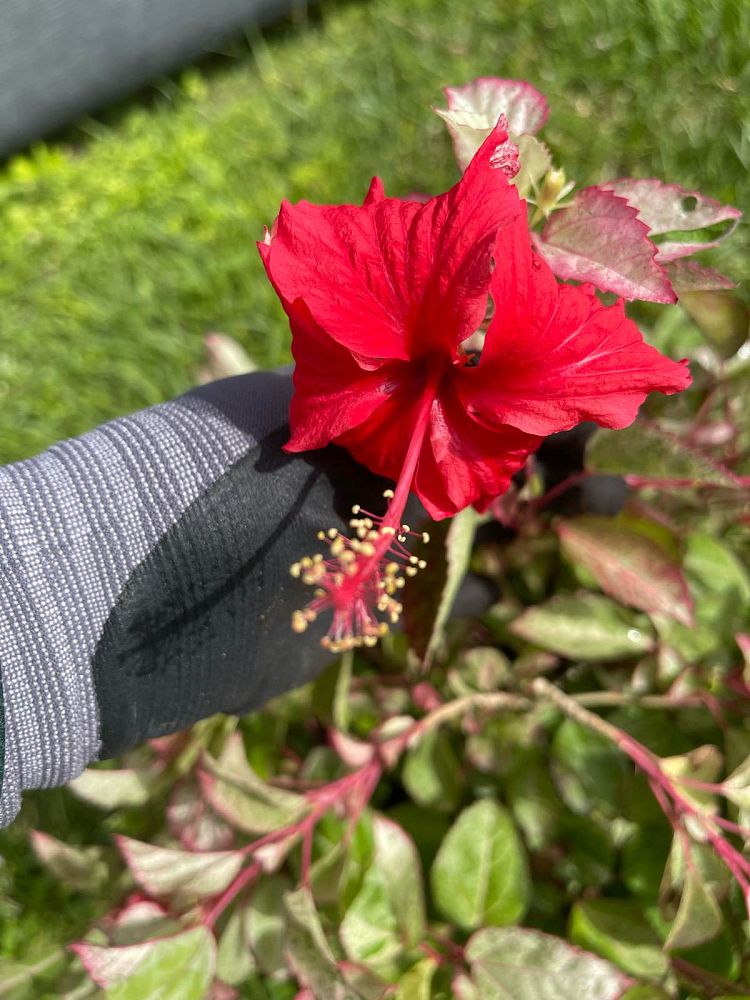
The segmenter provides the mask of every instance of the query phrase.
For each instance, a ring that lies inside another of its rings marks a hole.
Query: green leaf
[[[718,935],[722,929],[723,921],[721,910],[714,894],[702,877],[698,868],[694,864],[686,867],[684,887],[675,919],[664,946],[665,950],[676,950],[692,948],[702,944]]]
[[[346,912],[339,928],[339,938],[350,960],[364,963],[386,978],[391,978],[398,974],[397,961],[404,949],[399,930],[398,921],[393,909],[380,872],[373,866],[366,871],[361,887]]]
[[[337,967],[335,959],[325,935],[311,895],[305,886],[293,892],[287,893],[284,900],[287,917],[287,936],[286,945],[289,961],[299,981],[312,992],[316,1000],[348,1000],[346,987]]]
[[[216,975],[222,981],[231,985],[238,985],[250,976],[257,968],[251,945],[251,928],[252,908],[248,901],[242,901],[232,912],[220,937],[216,965]]]
[[[542,1000],[548,997],[557,1000],[618,1000],[631,981],[614,965],[597,956],[579,950],[563,940],[535,930],[516,928],[486,928],[474,934],[466,946],[466,956],[471,965],[472,977],[482,1000]]]
[[[619,602],[646,612],[666,615],[688,626],[692,625],[693,619],[692,599],[678,562],[668,551],[636,526],[637,522],[619,523],[612,518],[585,516],[573,520],[559,521],[557,527],[563,551],[569,559],[582,565],[592,574],[603,591]]]
[[[571,911],[569,935],[572,942],[613,962],[625,971],[635,976],[650,979],[659,979],[668,972],[668,961],[661,949],[661,941],[648,924],[643,910],[637,905],[628,900],[614,899],[595,899],[576,903]]]
[[[248,917],[248,933],[253,952],[261,969],[270,976],[283,972],[287,966],[284,953],[287,933],[286,923],[285,898],[291,887],[291,881],[286,875],[278,874],[260,880],[251,896]]]
[[[750,574],[744,564],[725,543],[708,535],[694,533],[686,538],[684,567],[696,600],[696,609],[698,622],[726,640],[732,640],[736,631],[740,630],[746,622],[750,606]]]
[[[558,727],[555,733],[551,749],[551,767],[556,786],[563,800],[573,812],[582,815],[598,810],[610,817],[622,815],[625,810],[628,770],[624,755],[604,737],[566,718]]]
[[[525,853],[509,813],[491,799],[482,799],[463,811],[445,836],[431,869],[431,886],[436,905],[448,919],[467,929],[477,928],[485,924],[498,925],[513,923],[522,917],[528,905],[531,889]]]
[[[443,729],[437,728],[427,732],[414,747],[410,748],[405,757],[402,772],[402,782],[413,801],[424,807],[433,807],[443,811],[451,811],[458,805],[463,793],[464,781],[461,764],[452,746],[450,735]]]
[[[610,660],[638,656],[651,650],[654,644],[651,634],[633,615],[605,597],[585,592],[555,596],[543,604],[529,608],[511,623],[511,631],[516,635],[543,648],[575,660]]]
[[[85,892],[91,892],[101,889],[109,874],[107,866],[103,859],[103,850],[99,847],[77,847],[69,845],[44,832],[32,830],[30,836],[32,847],[38,859],[52,875],[73,890]]]
[[[229,822],[244,832],[255,834],[269,833],[291,824],[300,819],[308,809],[305,799],[297,794],[270,785],[260,779],[248,764],[241,735],[235,732],[227,741],[220,758],[216,760],[206,753],[203,759],[204,771],[200,773],[201,783],[204,793],[214,809]]]
[[[506,795],[516,822],[521,829],[528,845],[532,851],[536,851],[551,843],[559,831],[562,804],[555,791],[550,775],[547,757],[539,748],[520,746],[514,750],[510,769],[506,776]]]
[[[632,474],[648,476],[692,479],[727,486],[736,486],[736,479],[697,450],[691,448],[674,435],[639,421],[629,427],[615,431],[600,429],[589,440],[586,451],[586,466],[589,471],[623,475]]]
[[[130,975],[105,992],[107,1000],[143,1000],[147,997],[151,1000],[205,1000],[209,985],[214,976],[215,944],[213,937],[206,928],[198,927],[156,942],[153,947]]]
[[[746,341],[750,332],[750,310],[747,304],[730,292],[720,290],[683,292],[679,295],[679,303],[700,330],[706,340],[721,358],[730,359]]]
[[[431,986],[437,966],[436,962],[430,958],[425,958],[410,969],[398,982],[394,1000],[431,1000],[432,993]]]
[[[430,528],[430,543],[418,542],[413,553],[427,562],[426,568],[410,581],[403,594],[404,611],[403,615],[404,629],[412,649],[428,667],[443,645],[445,626],[458,591],[468,569],[476,528],[483,518],[469,506],[448,521],[438,522]]]
[[[381,876],[386,895],[396,918],[397,925],[407,947],[417,945],[423,937],[426,922],[422,871],[419,856],[411,838],[398,824],[380,815],[374,815],[373,820],[373,830],[375,842],[375,865]]]

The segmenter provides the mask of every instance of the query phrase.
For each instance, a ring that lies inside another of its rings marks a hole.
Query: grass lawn
[[[164,83],[154,100],[137,104],[107,123],[89,121],[69,144],[48,145],[10,163],[0,173],[0,462],[26,457],[59,437],[80,433],[102,420],[158,401],[189,387],[201,352],[201,335],[212,328],[234,334],[264,366],[286,357],[288,338],[284,318],[263,275],[254,244],[283,198],[338,201],[361,199],[372,173],[381,174],[390,193],[442,189],[457,178],[442,124],[428,107],[441,101],[440,86],[488,74],[528,78],[550,98],[552,113],[544,137],[570,174],[582,184],[626,173],[664,177],[742,206],[747,204],[750,163],[750,64],[746,57],[750,7],[739,0],[694,5],[682,0],[618,0],[569,4],[492,0],[376,0],[324,5],[319,14],[236,46],[228,57]],[[749,276],[747,227],[714,262],[741,279]]]

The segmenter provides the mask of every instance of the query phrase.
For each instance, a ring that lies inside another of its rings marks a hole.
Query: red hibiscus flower
[[[337,649],[349,633],[370,636],[380,631],[370,606],[393,615],[397,603],[387,585],[381,560],[399,546],[400,520],[411,489],[434,519],[449,516],[471,504],[482,510],[508,487],[511,478],[546,436],[588,419],[613,428],[628,426],[649,391],[676,392],[690,384],[686,364],[670,361],[644,342],[636,326],[626,317],[621,304],[604,308],[589,286],[560,285],[545,262],[532,249],[524,205],[505,175],[515,171],[505,121],[501,118],[455,187],[423,204],[386,197],[376,177],[362,206],[282,205],[278,219],[260,249],[266,270],[290,319],[296,365],[288,452],[316,449],[334,441],[375,472],[398,481],[385,519],[362,518],[359,540],[336,538],[334,559],[300,567],[299,572],[323,590],[311,614],[331,605],[341,620],[329,635]],[[463,346],[483,323],[490,295],[495,309],[479,358]],[[352,622],[352,606],[360,602],[359,618]]]

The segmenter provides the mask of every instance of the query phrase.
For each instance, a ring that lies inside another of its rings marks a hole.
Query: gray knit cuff
[[[129,575],[195,499],[257,442],[203,399],[188,396],[105,425],[80,438],[62,443],[33,459],[0,469],[0,666],[5,705],[5,770],[0,798],[0,826],[10,822],[19,810],[21,790],[61,785],[76,776],[99,754],[99,722],[90,660],[109,614]],[[279,413],[286,413],[287,399],[279,398]]]

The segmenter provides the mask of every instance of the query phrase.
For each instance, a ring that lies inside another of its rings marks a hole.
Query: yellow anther
[[[336,539],[339,534],[338,529],[334,528],[330,528],[327,533],[328,537],[332,539]]]
[[[405,568],[405,572],[408,577],[412,577],[416,576],[418,571],[416,567],[410,565]]]
[[[357,514],[359,514],[361,510],[361,506],[359,504],[355,504],[352,508],[352,513],[356,515]]]
[[[382,527],[381,532],[385,535],[396,536],[396,528],[387,525]]]
[[[430,541],[430,536],[428,532],[423,530],[422,535],[422,540],[424,544],[428,544]]]
[[[420,559],[417,564],[419,569],[422,570],[426,568],[427,564],[427,563],[424,559]]]
[[[405,523],[401,525],[401,532],[404,533],[409,533],[411,529],[409,525]]]
[[[295,611],[292,616],[292,629],[297,633],[303,633],[308,628],[308,623],[303,613],[299,611]]]
[[[327,537],[324,531],[320,530],[319,532],[318,530],[317,536],[318,540],[324,541]]]
[[[409,558],[409,560],[410,564],[415,565],[417,565],[418,561],[418,560],[417,556],[413,555],[412,554]]]
[[[300,562],[295,562],[290,567],[290,575],[294,578],[299,578],[301,573],[302,568]]]
[[[387,489],[383,492],[383,497],[386,499],[392,499],[394,496],[394,492],[391,488]]]

